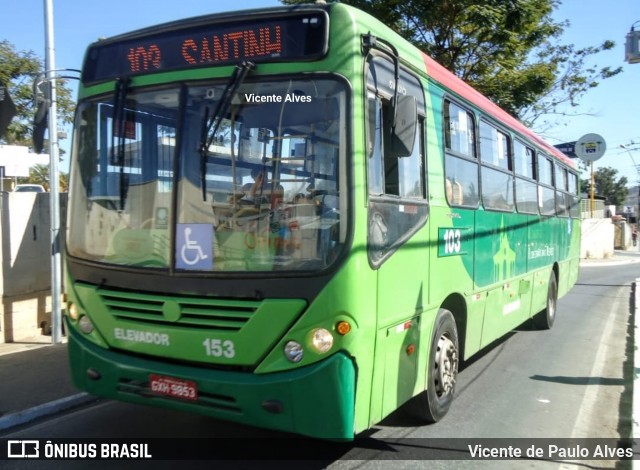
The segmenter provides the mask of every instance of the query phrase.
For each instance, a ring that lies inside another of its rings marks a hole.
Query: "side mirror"
[[[414,96],[402,95],[398,95],[395,109],[396,117],[396,125],[394,130],[392,130],[391,143],[391,150],[395,157],[406,157],[412,155],[415,139],[417,127],[417,103]]]

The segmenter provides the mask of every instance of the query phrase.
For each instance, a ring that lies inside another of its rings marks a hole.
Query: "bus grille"
[[[201,328],[231,331],[239,331],[250,319],[261,305],[260,301],[237,300],[212,298],[147,294],[143,293],[99,289],[98,293],[103,303],[112,315],[120,319],[133,320],[137,322],[145,322],[193,328]]]

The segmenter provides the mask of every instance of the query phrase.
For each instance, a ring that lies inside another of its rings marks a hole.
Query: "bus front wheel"
[[[548,285],[548,292],[546,304],[546,308],[534,316],[534,324],[539,329],[550,329],[553,325],[555,320],[558,294],[557,281],[555,272],[552,269]]]
[[[458,370],[459,352],[458,334],[455,320],[451,312],[445,309],[440,309],[435,319],[428,366],[428,385],[426,390],[412,399],[408,404],[409,413],[427,423],[433,423],[442,419],[448,411],[453,399]]]

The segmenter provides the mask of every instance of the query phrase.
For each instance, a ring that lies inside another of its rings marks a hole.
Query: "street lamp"
[[[44,131],[48,127],[49,141],[49,155],[50,159],[49,172],[51,251],[51,308],[52,344],[60,343],[62,339],[61,289],[62,279],[61,242],[59,194],[59,170],[58,165],[59,145],[58,141],[56,79],[63,78],[77,78],[57,75],[60,70],[79,71],[70,69],[56,69],[55,62],[55,55],[53,21],[53,0],[44,0],[45,30],[45,74],[37,77],[34,83],[34,94],[38,100],[40,85],[46,83],[44,90],[48,91],[48,96],[44,97],[39,104],[34,123],[34,147],[40,147],[37,153],[42,150]],[[48,122],[44,121],[48,118]]]
[[[632,24],[631,28],[629,32],[626,36],[625,55],[625,60],[630,64],[640,63],[640,31],[635,31],[635,25],[640,24],[640,20]]]
[[[45,41],[46,45],[45,66],[51,89],[50,96],[49,121],[48,125],[49,133],[50,177],[50,207],[52,256],[51,263],[51,292],[52,330],[52,343],[61,343],[61,264],[60,241],[59,180],[57,126],[57,105],[55,81],[55,63],[53,21],[53,0],[45,0],[44,4],[45,18]]]

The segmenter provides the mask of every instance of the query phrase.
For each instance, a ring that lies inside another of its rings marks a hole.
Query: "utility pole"
[[[638,192],[638,196],[637,207],[638,211],[636,217],[636,227],[639,232],[640,230],[640,165],[637,165],[634,158],[632,153],[632,149],[622,144],[621,143],[620,148],[624,149],[629,155],[630,158],[637,173]]]
[[[51,289],[52,343],[56,344],[62,342],[61,320],[61,272],[60,227],[59,188],[59,150],[57,126],[57,96],[56,92],[54,30],[53,23],[53,0],[44,0],[45,22],[45,46],[46,50],[45,61],[45,70],[50,91],[50,100],[48,131],[49,141],[50,169],[50,210],[51,232]]]

